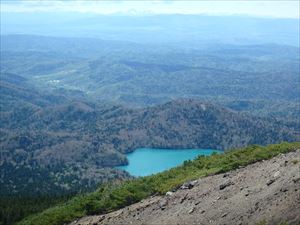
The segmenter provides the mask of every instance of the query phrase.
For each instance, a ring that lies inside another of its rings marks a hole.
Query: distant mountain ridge
[[[192,46],[199,43],[206,44],[212,43],[239,44],[257,44],[272,43],[299,46],[298,19],[267,18],[246,16],[239,16],[235,15],[229,16],[189,15],[172,14],[168,15],[150,15],[142,16],[106,15],[84,14],[78,15],[69,13],[67,16],[65,13],[47,13],[47,12],[31,14],[25,13],[9,13],[3,12],[2,15],[5,19],[1,20],[1,34],[17,34],[24,33],[24,28],[26,25],[26,33],[30,34],[52,36],[79,37],[89,37],[113,40],[130,41],[140,43],[165,43],[176,45],[179,43],[183,43],[188,46]],[[43,21],[42,25],[39,21]]]
[[[244,45],[222,44],[211,44],[207,45],[199,44],[188,47],[184,45],[171,46],[159,44],[148,44],[85,38],[69,38],[23,35],[1,35],[1,73],[21,75],[37,87],[43,90],[51,90],[63,92],[72,92],[78,96],[83,95],[97,101],[107,101],[134,107],[141,107],[157,105],[180,98],[191,98],[211,102],[242,111],[246,111],[254,114],[268,117],[270,115],[296,121],[300,115],[299,106],[300,93],[299,72],[299,48],[290,46],[274,44],[257,44]]]

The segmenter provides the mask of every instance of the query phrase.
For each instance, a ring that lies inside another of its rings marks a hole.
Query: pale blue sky
[[[237,14],[257,16],[272,17],[295,18],[299,18],[299,9],[300,5],[298,0],[294,1],[283,0],[267,1],[256,0],[212,1],[214,0],[191,1],[165,0],[147,1],[143,0],[137,1],[116,1],[88,0],[84,1],[80,0],[53,0],[49,1],[45,0],[25,0],[21,1],[17,0],[1,0],[1,12],[34,12],[38,11],[47,12],[72,12],[93,13],[110,14],[114,13],[133,14],[150,14],[154,13],[159,14],[171,14],[175,13],[188,14],[199,14],[222,15],[228,15]]]

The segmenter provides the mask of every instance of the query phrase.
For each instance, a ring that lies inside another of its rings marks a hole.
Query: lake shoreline
[[[142,176],[146,176],[167,170],[173,167],[180,165],[185,161],[194,159],[199,156],[203,155],[204,156],[208,156],[214,153],[219,154],[225,152],[221,150],[209,149],[202,149],[198,148],[190,149],[174,148],[176,149],[170,148],[137,148],[131,152],[126,154],[128,161],[128,165],[121,165],[114,168],[126,171],[131,175],[137,177]]]

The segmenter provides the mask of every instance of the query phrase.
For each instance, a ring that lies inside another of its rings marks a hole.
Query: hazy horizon
[[[209,15],[218,16],[231,15],[260,17],[275,18],[290,18],[297,19],[300,17],[299,12],[299,1],[215,1],[176,1],[172,0],[152,1],[70,1],[63,0],[57,1],[39,1],[21,0],[9,1],[5,0],[1,2],[1,13],[33,13],[44,12],[67,13],[71,12],[83,15],[100,15],[111,15],[115,14],[124,15],[149,15],[172,14],[199,15]]]

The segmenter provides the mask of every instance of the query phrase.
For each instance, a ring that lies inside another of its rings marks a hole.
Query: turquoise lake
[[[128,172],[134,176],[145,176],[157,173],[171,168],[182,164],[185,160],[189,160],[194,159],[198,156],[203,155],[207,156],[214,152],[221,153],[222,151],[207,149],[167,149],[145,148],[137,148],[134,152],[126,154],[127,158],[128,158],[129,164],[125,166],[119,166],[115,168],[124,170]]]

